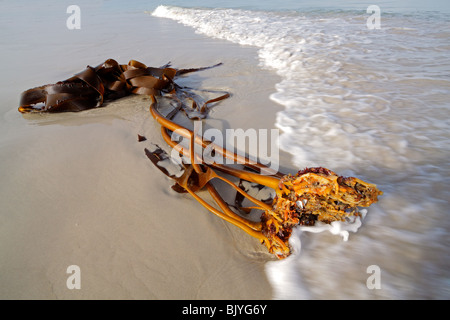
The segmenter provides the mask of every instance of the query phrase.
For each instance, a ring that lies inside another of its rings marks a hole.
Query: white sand
[[[176,194],[170,188],[172,183],[145,157],[144,148],[154,143],[164,146],[159,136],[159,128],[148,112],[148,100],[141,96],[122,99],[100,109],[80,113],[22,116],[16,110],[20,92],[31,87],[62,80],[83,69],[87,64],[96,65],[111,57],[125,64],[132,58],[156,67],[172,60],[174,67],[192,67],[224,63],[222,67],[193,75],[182,81],[192,86],[232,91],[233,97],[217,106],[210,115],[209,125],[221,128],[273,128],[277,106],[268,99],[278,78],[271,72],[258,69],[253,50],[205,38],[173,22],[141,14],[124,14],[124,21],[116,20],[110,32],[103,16],[98,23],[87,13],[80,35],[64,29],[54,29],[52,38],[42,35],[34,38],[25,31],[10,35],[2,57],[5,66],[1,89],[0,188],[0,299],[271,299],[272,293],[264,272],[264,264],[272,258],[257,240],[209,213],[189,196]],[[68,290],[66,268],[75,264],[81,269],[81,290]],[[137,134],[144,134],[149,141],[138,143]],[[281,165],[289,165],[289,158],[281,154]],[[40,18],[49,30],[53,28],[52,23]],[[21,15],[31,14],[19,10]]]

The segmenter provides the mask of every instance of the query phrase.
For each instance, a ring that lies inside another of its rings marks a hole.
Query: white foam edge
[[[318,222],[313,226],[298,226],[294,228],[289,240],[290,245],[292,250],[292,254],[286,258],[282,260],[268,262],[265,266],[266,275],[273,289],[273,298],[277,300],[282,300],[286,299],[293,300],[306,300],[311,298],[308,290],[303,282],[301,275],[298,271],[299,266],[298,261],[301,251],[301,233],[306,232],[320,233],[328,231],[334,235],[341,235],[344,241],[348,241],[349,236],[349,232],[357,232],[362,225],[362,221],[367,213],[367,209],[362,209],[358,211],[361,215],[345,221],[335,221],[329,224]]]
[[[348,241],[349,236],[349,232],[356,233],[362,224],[362,220],[365,216],[367,212],[367,209],[361,209],[359,212],[362,217],[356,216],[352,219],[348,219],[345,221],[334,221],[329,224],[324,223],[320,221],[316,222],[314,226],[299,226],[295,228],[300,231],[304,231],[308,232],[317,233],[328,231],[334,235],[339,235],[343,237],[343,241]]]

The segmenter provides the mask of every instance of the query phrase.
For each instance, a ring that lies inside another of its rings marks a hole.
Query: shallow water
[[[152,12],[153,16],[173,19],[207,36],[257,48],[261,67],[274,70],[281,78],[270,98],[285,108],[277,114],[276,126],[281,129],[280,148],[292,155],[292,164],[298,169],[310,166],[325,166],[344,175],[355,175],[378,185],[384,193],[378,204],[371,207],[362,229],[343,245],[338,238],[322,235],[296,235],[309,240],[301,252],[289,258],[289,262],[269,263],[267,270],[275,288],[282,286],[284,291],[274,291],[277,298],[449,298],[448,256],[447,251],[449,225],[446,221],[449,193],[449,148],[450,54],[448,41],[450,34],[449,15],[440,12],[390,13],[382,15],[381,28],[370,30],[365,23],[370,14],[354,10],[330,10],[322,8],[311,11],[292,11],[190,8],[161,6]],[[382,273],[382,290],[371,290],[366,287],[367,266],[378,265]],[[274,274],[290,274],[291,278],[279,278]]]

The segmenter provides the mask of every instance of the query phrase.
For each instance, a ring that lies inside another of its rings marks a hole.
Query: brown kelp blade
[[[156,150],[152,151],[146,148],[144,149],[145,153],[152,163],[159,169],[167,176],[173,179],[177,179],[177,178],[176,174],[168,172],[167,166],[162,165],[162,162],[166,162],[170,161],[170,159],[167,153],[162,149],[158,146],[156,146]]]
[[[144,64],[135,60],[130,60],[127,65],[122,65],[113,59],[109,59],[94,68],[89,66],[84,70],[70,78],[56,83],[30,89],[22,93],[20,103],[19,111],[23,113],[36,112],[76,112],[103,106],[104,101],[116,99],[131,94],[158,95],[162,93],[185,91],[176,86],[174,82],[175,77],[185,74],[210,69],[221,64],[208,67],[185,69],[176,70],[167,65],[160,68],[148,67]],[[202,117],[202,112],[196,110],[197,117]]]
[[[93,68],[89,67],[83,71],[71,78],[67,80],[27,90],[21,96],[19,111],[24,113],[27,112],[37,112],[41,111],[52,112],[76,112],[101,106],[103,102],[104,87],[102,83],[98,78]]]

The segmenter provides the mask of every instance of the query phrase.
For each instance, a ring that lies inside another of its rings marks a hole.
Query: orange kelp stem
[[[210,165],[221,171],[248,181],[264,185],[273,189],[277,189],[279,184],[280,179],[279,176],[268,176],[224,166],[224,165],[214,163]],[[192,140],[193,132],[177,124],[161,115],[156,108],[157,104],[156,98],[152,95],[151,98],[150,112],[155,119],[165,128],[178,133],[184,137]],[[261,164],[249,160],[249,159],[230,152],[216,145],[209,141],[205,140],[198,136],[196,136],[195,142],[205,147],[212,144],[214,149],[226,157],[230,157],[238,163],[240,163],[255,169],[267,169],[267,167]],[[180,149],[176,151],[182,151],[176,142],[172,140],[168,134],[163,133],[163,137],[168,144],[173,148],[176,147]]]

